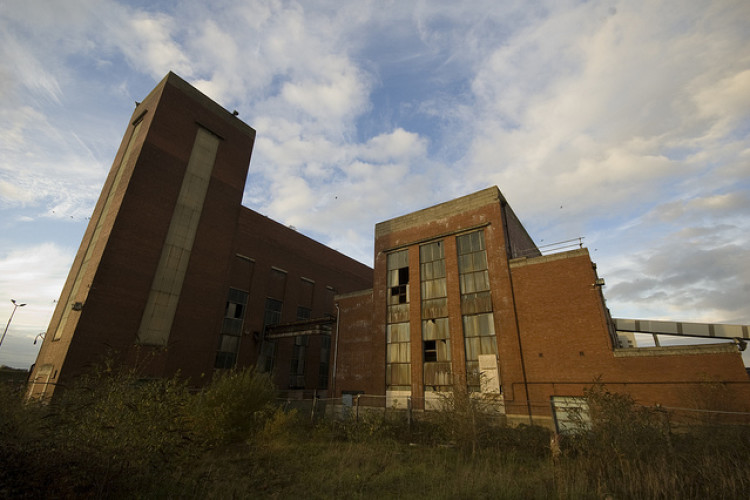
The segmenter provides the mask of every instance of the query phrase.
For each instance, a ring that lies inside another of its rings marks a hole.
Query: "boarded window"
[[[591,424],[588,403],[586,399],[582,397],[558,396],[551,396],[551,404],[556,430],[559,434],[569,434],[583,431],[589,429]]]

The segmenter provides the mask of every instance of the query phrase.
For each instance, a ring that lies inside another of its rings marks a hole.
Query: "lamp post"
[[[10,324],[12,320],[17,308],[27,305],[26,303],[22,303],[22,304],[17,303],[15,299],[10,299],[13,304],[13,310],[7,323],[5,329],[1,338],[0,339],[0,347],[7,333]]]

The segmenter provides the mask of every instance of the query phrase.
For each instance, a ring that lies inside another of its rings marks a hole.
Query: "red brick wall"
[[[85,302],[82,312],[73,313],[61,340],[53,341],[50,333],[38,356],[37,365],[53,363],[60,374],[55,382],[65,382],[84,371],[107,354],[136,368],[145,376],[168,376],[178,372],[198,384],[211,378],[229,286],[250,292],[238,365],[255,364],[258,345],[253,333],[262,331],[266,287],[271,265],[288,271],[282,321],[296,320],[300,276],[314,280],[313,317],[333,314],[333,294],[372,287],[372,269],[241,206],[241,202],[255,135],[253,130],[171,73],[137,108],[132,119],[143,115],[140,133],[99,238],[100,242],[86,273],[78,300]],[[167,347],[137,346],[136,336],[199,125],[221,138]],[[123,141],[83,241],[49,330],[54,333],[63,310],[71,305],[66,298],[92,236],[97,218],[129,139],[129,132]],[[317,373],[320,361],[320,338],[311,342],[309,368]],[[288,359],[280,379],[288,383]],[[255,260],[254,264],[236,257],[237,253]]]
[[[748,411],[750,385],[739,353],[731,346],[724,352],[705,352],[711,348],[664,349],[664,355],[644,357],[615,357],[609,337],[604,310],[597,287],[592,286],[597,276],[585,249],[531,260],[526,263],[514,261],[513,280],[526,372],[533,414],[550,416],[549,400],[551,395],[578,396],[598,380],[610,391],[630,393],[638,403],[650,405],[657,404],[681,407],[694,407],[704,391],[710,389],[707,380],[722,380],[732,395],[723,409]],[[516,374],[511,378],[504,376],[503,387],[508,390],[510,384],[517,391],[523,386],[523,377]],[[501,353],[501,362],[505,361],[506,353]],[[638,350],[621,351],[636,354]]]
[[[385,394],[385,332],[372,329],[373,307],[373,297],[372,290],[363,291],[335,297],[340,309],[339,315],[338,340],[335,331],[332,340],[331,380],[335,378],[334,397],[340,397],[343,391],[362,391],[368,394]],[[337,359],[334,365],[333,356]]]

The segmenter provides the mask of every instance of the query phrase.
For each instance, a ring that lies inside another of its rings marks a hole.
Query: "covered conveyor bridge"
[[[627,332],[649,334],[653,335],[657,346],[659,345],[657,335],[666,335],[703,338],[732,339],[744,350],[744,344],[750,337],[750,325],[697,323],[666,321],[631,319],[613,318],[616,332]]]

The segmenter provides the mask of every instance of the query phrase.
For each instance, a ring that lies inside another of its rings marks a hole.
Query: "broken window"
[[[423,353],[425,363],[430,362],[437,362],[437,349],[435,340],[428,340],[423,342],[424,346],[424,355]]]
[[[422,321],[422,325],[424,385],[426,391],[451,391],[452,381],[451,350],[450,344],[449,323],[448,318],[435,318]]]
[[[497,344],[495,332],[486,250],[483,230],[472,232],[457,237],[457,245],[462,319],[464,334],[467,384],[470,391],[479,391],[481,387],[480,380],[479,355],[497,354]]]
[[[420,246],[420,279],[423,355],[423,379],[425,391],[450,391],[452,383],[452,372],[447,300],[447,289],[444,247],[443,241],[437,241]]]
[[[408,292],[409,288],[408,250],[404,250],[390,254],[387,259],[388,265],[388,286],[390,295],[388,305],[405,304],[409,302]]]
[[[386,382],[387,390],[411,390],[411,353],[409,315],[409,266],[408,249],[392,253],[387,256],[387,283],[388,295],[387,299],[386,354]]]
[[[220,369],[229,369],[235,366],[237,355],[239,348],[246,305],[248,296],[247,292],[230,287],[225,310],[225,316],[222,322],[222,326],[219,337],[219,343],[215,363],[215,368]]]

